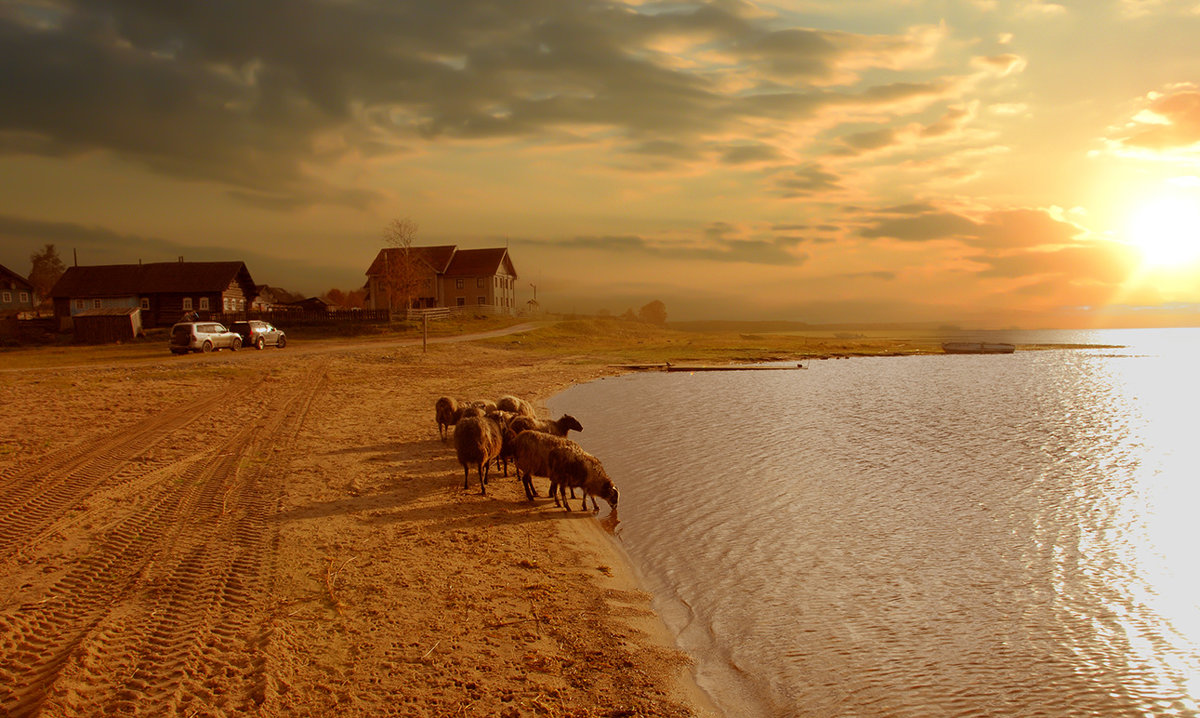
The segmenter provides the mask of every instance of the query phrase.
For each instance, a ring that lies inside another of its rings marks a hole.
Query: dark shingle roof
[[[243,262],[165,262],[144,264],[84,266],[70,266],[51,291],[51,297],[108,296],[120,296],[138,294],[219,292],[224,290],[243,272],[250,278]]]
[[[0,265],[0,276],[4,276],[9,278],[13,282],[15,286],[23,287],[32,291],[34,286],[24,277],[9,269],[3,265]]]
[[[445,273],[448,276],[488,276],[496,274],[505,260],[507,253],[507,248],[462,249],[456,252]]]
[[[437,273],[444,273],[447,267],[455,253],[455,245],[442,245],[441,246],[419,247],[411,247],[409,251],[415,256],[417,260],[427,264]],[[385,265],[392,258],[405,251],[401,248],[388,247],[381,250],[366,273],[370,276],[385,274]]]

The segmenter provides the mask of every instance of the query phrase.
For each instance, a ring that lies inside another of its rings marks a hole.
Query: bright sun
[[[1128,226],[1128,237],[1140,251],[1146,265],[1158,267],[1169,267],[1187,264],[1200,259],[1200,204],[1196,200],[1174,196],[1156,199],[1144,203],[1131,215]]]

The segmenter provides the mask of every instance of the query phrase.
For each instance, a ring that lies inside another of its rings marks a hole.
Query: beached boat
[[[1015,345],[1008,343],[964,342],[946,342],[941,345],[944,352],[950,354],[1006,354],[1015,352]]]

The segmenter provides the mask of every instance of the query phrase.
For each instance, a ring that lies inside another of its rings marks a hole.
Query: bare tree
[[[400,251],[384,252],[385,264],[383,278],[383,284],[388,294],[388,302],[389,310],[393,311],[402,306],[406,311],[411,307],[413,298],[419,289],[422,278],[417,254],[412,251],[418,228],[417,223],[408,217],[394,219],[385,226],[383,233],[384,242],[388,247]]]

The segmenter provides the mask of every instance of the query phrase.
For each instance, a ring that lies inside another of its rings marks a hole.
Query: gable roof
[[[3,276],[7,277],[18,286],[23,287],[31,291],[34,289],[32,284],[24,277],[9,269],[3,265],[0,265],[0,276]]]
[[[409,251],[417,260],[426,264],[436,273],[440,274],[444,273],[456,251],[456,247],[452,244],[426,247],[410,247]],[[388,247],[380,250],[366,274],[372,276],[385,274],[385,268],[389,262],[403,253],[404,248]]]
[[[165,262],[142,264],[83,266],[70,266],[51,290],[51,297],[108,296],[139,295],[161,293],[188,293],[221,292],[236,280],[253,287],[253,282],[243,262]]]
[[[497,274],[503,265],[515,278],[516,272],[508,256],[507,248],[499,248],[467,249],[458,250],[454,256],[445,272],[446,276],[489,276]]]

